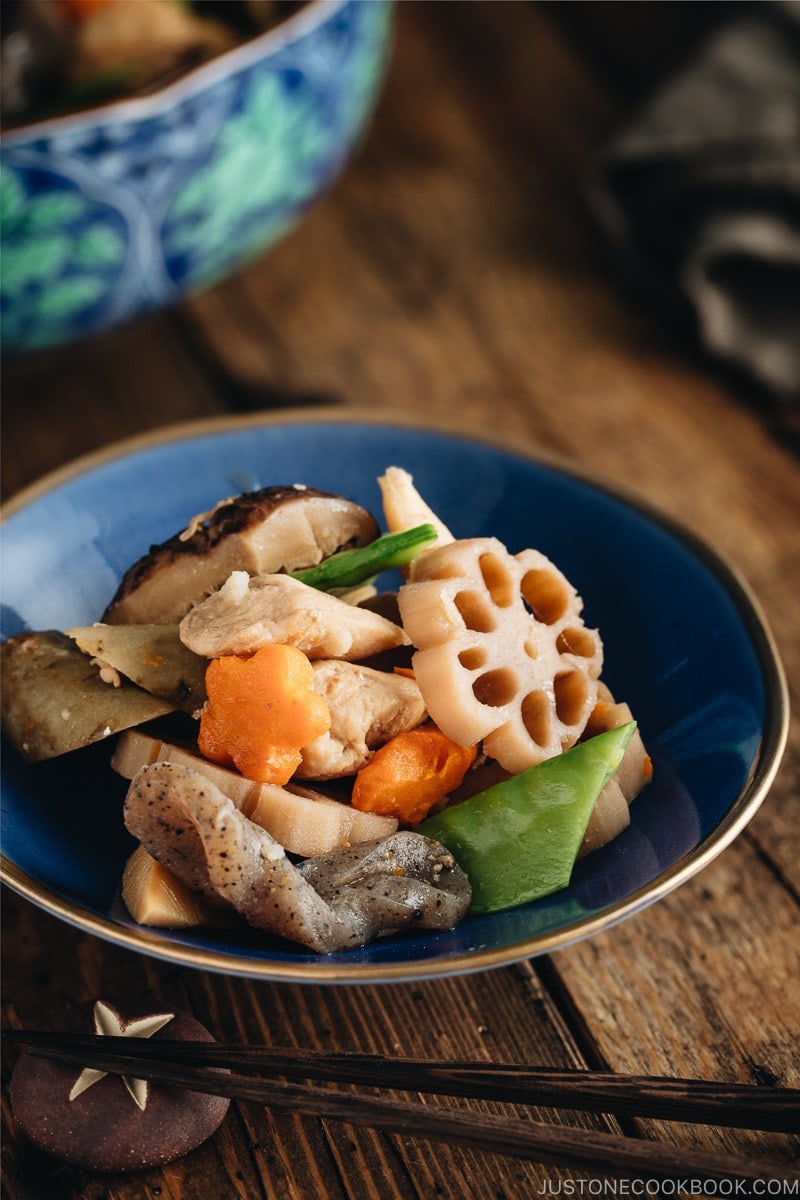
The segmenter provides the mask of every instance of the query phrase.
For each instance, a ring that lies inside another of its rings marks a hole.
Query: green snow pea
[[[550,894],[567,886],[596,798],[617,769],[637,724],[633,721],[620,727],[600,734],[555,757],[538,764],[420,823],[415,830],[446,845],[470,879],[473,891],[470,913],[485,913],[507,909]]]
[[[373,578],[385,570],[406,565],[426,547],[436,541],[437,531],[432,524],[424,524],[408,530],[386,534],[364,547],[339,552],[328,557],[316,566],[307,569],[291,572],[292,577],[310,586],[324,591],[353,588]]]

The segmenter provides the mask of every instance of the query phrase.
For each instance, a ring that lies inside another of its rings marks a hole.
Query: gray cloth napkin
[[[592,192],[595,209],[612,242],[645,285],[672,306],[692,313],[701,341],[710,353],[741,369],[779,400],[800,403],[800,0],[737,5],[730,21],[719,27],[688,64],[647,105],[630,127],[622,131],[602,156]]]

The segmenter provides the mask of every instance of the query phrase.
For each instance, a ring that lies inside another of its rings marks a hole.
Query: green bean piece
[[[318,590],[329,591],[356,587],[370,580],[386,570],[407,565],[424,549],[437,540],[437,531],[432,524],[424,524],[408,530],[386,534],[364,547],[342,551],[330,556],[314,567],[291,572],[292,577]]]
[[[470,913],[487,913],[507,909],[546,896],[567,886],[597,797],[617,770],[637,723],[632,722],[602,733],[573,747],[433,816],[417,826],[417,831],[446,845],[469,878],[473,891]]]

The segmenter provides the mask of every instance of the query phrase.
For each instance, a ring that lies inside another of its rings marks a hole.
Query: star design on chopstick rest
[[[165,1026],[174,1018],[175,1013],[155,1013],[126,1022],[123,1017],[108,1004],[98,999],[94,1006],[94,1020],[95,1030],[98,1035],[148,1038]],[[81,1071],[69,1094],[69,1101],[73,1100],[105,1076],[108,1072],[87,1067]],[[147,1105],[149,1086],[146,1080],[122,1076],[122,1082],[139,1109],[143,1112]]]

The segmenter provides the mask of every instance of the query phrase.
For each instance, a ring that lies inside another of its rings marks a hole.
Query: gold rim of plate
[[[52,893],[0,855],[0,880],[46,911],[87,932],[130,949],[171,962],[231,975],[295,983],[359,983],[406,982],[485,970],[556,950],[605,930],[668,894],[710,864],[743,830],[764,800],[778,770],[788,737],[789,709],[787,681],[774,638],[759,603],[745,579],[700,537],[634,493],[567,458],[536,447],[533,443],[454,423],[399,416],[385,416],[361,409],[304,408],[300,414],[287,411],[201,419],[170,425],[108,445],[55,470],[15,495],[3,508],[3,520],[65,483],[109,462],[158,445],[236,429],[294,424],[362,424],[440,434],[504,451],[585,482],[619,500],[671,534],[694,554],[720,581],[748,633],[761,670],[765,694],[764,731],[749,778],[718,825],[692,850],[652,881],[596,915],[576,920],[551,933],[543,933],[499,947],[424,961],[369,963],[328,962],[325,957],[297,964],[167,942],[145,926],[128,929],[109,918],[99,917]]]

